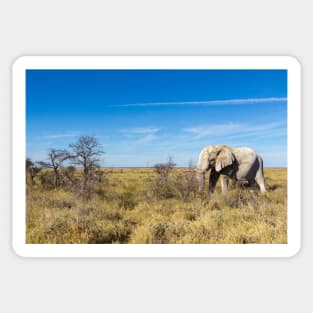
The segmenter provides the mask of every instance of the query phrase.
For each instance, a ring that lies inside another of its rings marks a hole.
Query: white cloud
[[[149,134],[147,135],[146,135],[136,140],[136,143],[145,143],[158,139],[158,136],[157,136],[153,134]]]
[[[135,127],[137,128],[133,128],[125,129],[121,130],[122,133],[135,134],[153,134],[157,133],[160,129],[159,128],[151,127]]]
[[[242,124],[230,123],[225,124],[203,125],[183,129],[183,131],[192,134],[194,139],[198,139],[206,137],[233,137],[237,138],[250,137],[264,137],[282,135],[286,134],[286,126],[281,123],[273,123],[257,125]]]
[[[137,128],[133,128],[123,129],[119,131],[125,136],[123,137],[127,139],[127,143],[132,145],[135,144],[140,144],[147,143],[154,140],[158,139],[157,133],[161,130],[160,129],[155,127],[135,127]]]
[[[225,135],[232,134],[239,131],[243,128],[240,124],[228,123],[226,124],[205,125],[202,125],[183,129],[184,132],[190,133],[196,137],[196,138],[200,138],[208,136],[214,136],[218,135],[221,136]]]
[[[64,133],[62,134],[53,134],[41,136],[44,138],[49,139],[60,139],[65,138],[76,137],[77,135],[77,133]]]
[[[190,101],[168,102],[156,102],[136,103],[122,104],[116,106],[123,107],[135,107],[158,106],[195,106],[214,106],[237,105],[248,105],[262,103],[267,103],[282,102],[287,101],[287,98],[281,97],[269,97],[267,98],[258,98],[236,99],[228,99],[218,100],[196,101]]]

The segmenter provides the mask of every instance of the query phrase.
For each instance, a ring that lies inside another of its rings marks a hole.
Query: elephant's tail
[[[262,160],[262,157],[259,155],[257,155],[258,160],[259,164],[259,167],[262,174],[264,175],[263,158]]]

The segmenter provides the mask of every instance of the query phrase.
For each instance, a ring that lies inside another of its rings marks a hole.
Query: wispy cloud
[[[147,135],[146,135],[136,140],[136,143],[145,143],[158,139],[158,136],[157,136],[153,134],[149,134]]]
[[[75,137],[79,134],[75,133],[65,133],[61,134],[55,134],[43,135],[42,137],[46,139],[57,139],[68,138]]]
[[[118,107],[139,107],[160,106],[215,106],[238,105],[245,105],[258,104],[262,103],[263,104],[268,103],[283,102],[287,101],[287,98],[281,97],[269,97],[267,98],[257,98],[235,99],[212,100],[202,101],[189,101],[167,102],[154,102],[136,103],[132,103],[116,105]]]
[[[248,137],[254,137],[259,136],[263,137],[268,136],[275,136],[278,134],[285,134],[286,126],[282,123],[277,123],[272,123],[258,125],[254,125],[234,123],[219,124],[211,125],[202,125],[183,129],[184,132],[192,134],[194,139],[198,139],[206,137],[233,137],[237,138]]]
[[[208,136],[217,135],[221,136],[226,135],[232,134],[236,132],[240,132],[241,129],[242,131],[242,125],[238,124],[230,123],[225,124],[205,125],[201,125],[193,127],[183,129],[183,131],[189,133],[193,135],[197,138],[200,138]]]
[[[121,131],[122,133],[135,134],[153,134],[157,133],[160,129],[155,127],[137,127],[135,128],[122,129]]]
[[[147,143],[154,140],[158,139],[158,135],[156,134],[161,130],[158,128],[148,126],[150,127],[143,127],[129,128],[120,130],[121,133],[133,144],[140,144]]]

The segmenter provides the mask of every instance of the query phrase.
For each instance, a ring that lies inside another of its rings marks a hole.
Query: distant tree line
[[[38,181],[43,189],[43,190],[52,189],[56,190],[60,188],[74,192],[80,197],[86,200],[90,199],[93,193],[103,194],[103,184],[108,182],[107,171],[99,170],[101,157],[104,153],[99,143],[95,137],[89,136],[81,136],[75,143],[71,143],[67,149],[62,149],[52,148],[48,150],[46,160],[42,161],[34,161],[28,158],[26,160],[26,174],[27,192],[31,192]],[[184,172],[178,172],[173,176],[173,170],[176,165],[170,155],[166,163],[158,163],[154,165],[154,175],[151,175],[147,180],[150,192],[159,199],[164,199],[178,196],[185,200],[189,198],[195,194],[197,190],[197,183],[194,169],[194,165],[190,162],[188,171]],[[123,196],[129,201],[129,194],[126,192]],[[78,167],[80,171],[75,171]]]

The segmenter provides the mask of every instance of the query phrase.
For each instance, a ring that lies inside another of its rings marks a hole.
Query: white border
[[[12,219],[13,224],[12,240],[13,248],[17,255],[25,257],[288,257],[293,256],[299,252],[301,245],[301,155],[301,93],[300,82],[301,70],[299,62],[294,58],[287,56],[24,56],[17,59],[13,65],[13,103],[12,132],[13,136],[12,155],[12,206],[13,210]],[[117,245],[95,244],[26,244],[25,205],[25,157],[26,153],[25,104],[25,69],[288,69],[288,244],[164,244],[123,244]]]

